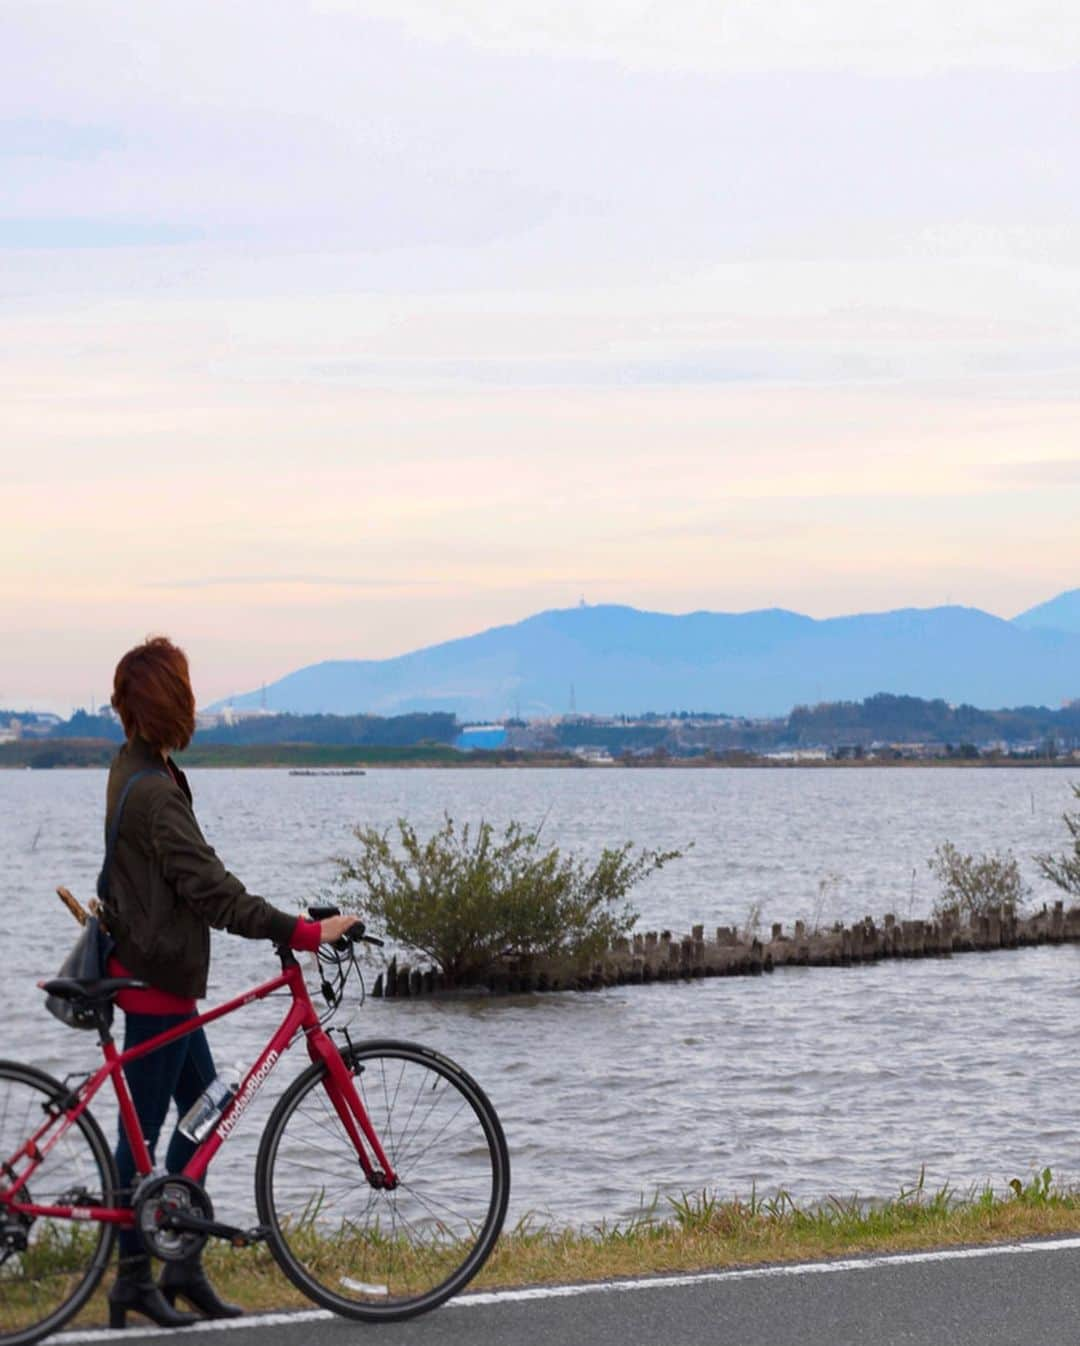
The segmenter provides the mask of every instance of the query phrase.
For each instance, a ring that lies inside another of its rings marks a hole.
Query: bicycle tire
[[[414,1043],[374,1039],[342,1051],[376,1132],[402,1183],[396,1191],[373,1190],[361,1171],[352,1146],[321,1085],[328,1069],[321,1061],[306,1069],[280,1098],[262,1134],[256,1166],[256,1202],[273,1256],[291,1281],[310,1299],[343,1317],[372,1322],[398,1321],[435,1308],[461,1290],[483,1265],[497,1241],[505,1215],[510,1185],[509,1156],[501,1124],[487,1096],[465,1071],[438,1053]],[[309,1172],[316,1171],[323,1187],[313,1192]],[[328,1201],[326,1182],[341,1179]]]
[[[106,1270],[116,1237],[115,1225],[100,1221],[48,1220],[38,1217],[31,1221],[26,1234],[33,1237],[24,1251],[0,1252],[0,1346],[28,1346],[55,1331],[77,1313],[94,1292]],[[77,1193],[80,1199],[70,1203],[114,1205],[118,1182],[114,1158],[96,1121],[87,1110],[77,1119],[27,1184],[35,1202],[69,1204],[56,1198]],[[0,1060],[0,1164],[25,1141],[41,1122],[34,1110],[40,1105],[42,1110],[68,1096],[68,1088],[36,1067]],[[40,1288],[43,1299],[51,1283],[59,1302],[47,1309],[35,1302]],[[85,1145],[76,1149],[75,1136],[80,1135]],[[70,1239],[66,1251],[61,1240],[66,1236]]]

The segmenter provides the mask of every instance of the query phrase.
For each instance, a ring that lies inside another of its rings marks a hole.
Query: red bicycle
[[[123,988],[146,985],[133,979],[53,980],[41,989],[72,1001],[95,1021],[105,1061],[94,1073],[60,1081],[32,1066],[0,1061],[0,1344],[15,1346],[37,1341],[67,1322],[90,1298],[107,1268],[118,1228],[133,1227],[147,1252],[166,1261],[187,1259],[213,1237],[241,1246],[265,1240],[287,1277],[314,1302],[346,1318],[393,1321],[432,1309],[462,1289],[486,1261],[501,1231],[509,1194],[509,1157],[500,1121],[483,1091],[458,1065],[423,1045],[385,1040],[350,1042],[347,1031],[323,1027],[340,1002],[347,979],[358,972],[354,941],[375,943],[359,923],[338,947],[323,946],[318,956],[327,1011],[317,1013],[297,959],[279,946],[280,975],[121,1054],[110,1033],[112,997]],[[123,1072],[124,1064],[276,992],[288,992],[291,1003],[281,1023],[180,1175],[154,1171]],[[254,1180],[259,1226],[244,1230],[217,1221],[203,1183],[207,1169],[286,1050],[303,1036],[311,1063],[277,1101],[261,1137]],[[112,1151],[89,1109],[96,1094],[111,1079],[139,1175],[129,1201],[122,1200]],[[337,1046],[329,1032],[342,1032],[345,1042]],[[335,909],[315,908],[321,920]]]

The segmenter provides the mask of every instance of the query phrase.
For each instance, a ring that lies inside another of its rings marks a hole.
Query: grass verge
[[[478,1289],[574,1282],[866,1254],[995,1243],[1080,1232],[1080,1190],[1057,1186],[1047,1168],[1025,1184],[1014,1178],[1005,1195],[988,1187],[958,1192],[948,1186],[928,1191],[922,1178],[892,1199],[867,1202],[854,1197],[801,1206],[784,1190],[772,1197],[724,1200],[709,1190],[646,1206],[634,1219],[575,1232],[525,1220],[504,1235],[472,1287]],[[254,1312],[310,1305],[283,1276],[265,1245],[241,1252],[217,1244],[208,1248],[204,1262],[222,1296]],[[105,1321],[104,1292],[100,1290],[78,1321],[88,1324]],[[355,1270],[343,1264],[341,1274]]]

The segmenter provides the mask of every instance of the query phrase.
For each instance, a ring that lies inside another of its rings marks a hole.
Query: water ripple
[[[839,1195],[887,1196],[914,1182],[925,1163],[927,1185],[998,1185],[1048,1164],[1066,1181],[1078,1177],[1074,1120],[1080,1113],[1080,1074],[1074,1067],[1080,948],[1066,947],[844,970],[796,969],[767,977],[492,1000],[368,1002],[352,1033],[424,1040],[465,1064],[490,1093],[503,1118],[514,1157],[513,1220],[531,1211],[568,1224],[630,1219],[654,1199],[712,1186],[730,1195],[787,1188],[802,1200]],[[200,819],[232,869],[281,906],[296,908],[331,878],[330,856],[347,848],[353,822],[387,825],[403,812],[422,828],[436,825],[451,802],[455,817],[547,819],[545,835],[562,846],[594,850],[630,837],[652,847],[697,843],[684,859],[641,889],[644,928],[741,924],[751,904],[761,902],[766,920],[831,919],[925,912],[932,897],[924,862],[935,841],[948,837],[963,849],[1014,848],[1034,884],[1030,854],[1063,844],[1060,814],[1070,801],[1066,777],[1057,771],[893,772],[369,772],[365,778],[291,778],[280,772],[193,772]],[[59,881],[88,897],[100,862],[103,772],[0,772],[0,922],[8,986],[2,1054],[28,1058],[61,1075],[96,1059],[90,1036],[64,1030],[43,1012],[34,980],[53,972],[74,931],[51,891]],[[251,1219],[254,1151],[271,1103],[303,1063],[296,1057],[274,1074],[230,1144],[230,1160],[212,1171],[215,1200],[224,1218]],[[264,947],[215,936],[212,996],[221,997],[265,976],[269,961]],[[249,1058],[269,1035],[282,1006],[263,1003],[211,1030],[219,1056]]]

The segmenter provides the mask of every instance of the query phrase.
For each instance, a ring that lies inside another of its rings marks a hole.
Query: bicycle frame
[[[303,1031],[312,1062],[324,1062],[328,1071],[323,1085],[356,1152],[361,1169],[373,1186],[395,1186],[397,1179],[359,1097],[351,1073],[316,1015],[299,963],[288,950],[279,950],[282,962],[281,974],[233,999],[192,1018],[120,1054],[109,1031],[104,1027],[99,1031],[105,1063],[52,1110],[44,1123],[6,1163],[0,1161],[0,1172],[15,1180],[10,1187],[0,1190],[0,1199],[13,1211],[26,1216],[103,1222],[131,1228],[135,1220],[131,1207],[66,1205],[48,1206],[15,1199],[56,1144],[86,1110],[106,1081],[111,1079],[117,1099],[122,1126],[130,1144],[138,1176],[144,1178],[152,1174],[152,1161],[122,1068],[205,1025],[285,988],[291,992],[291,1004],[282,1022],[222,1112],[210,1134],[200,1144],[183,1170],[183,1175],[201,1183],[209,1165],[297,1034]]]

